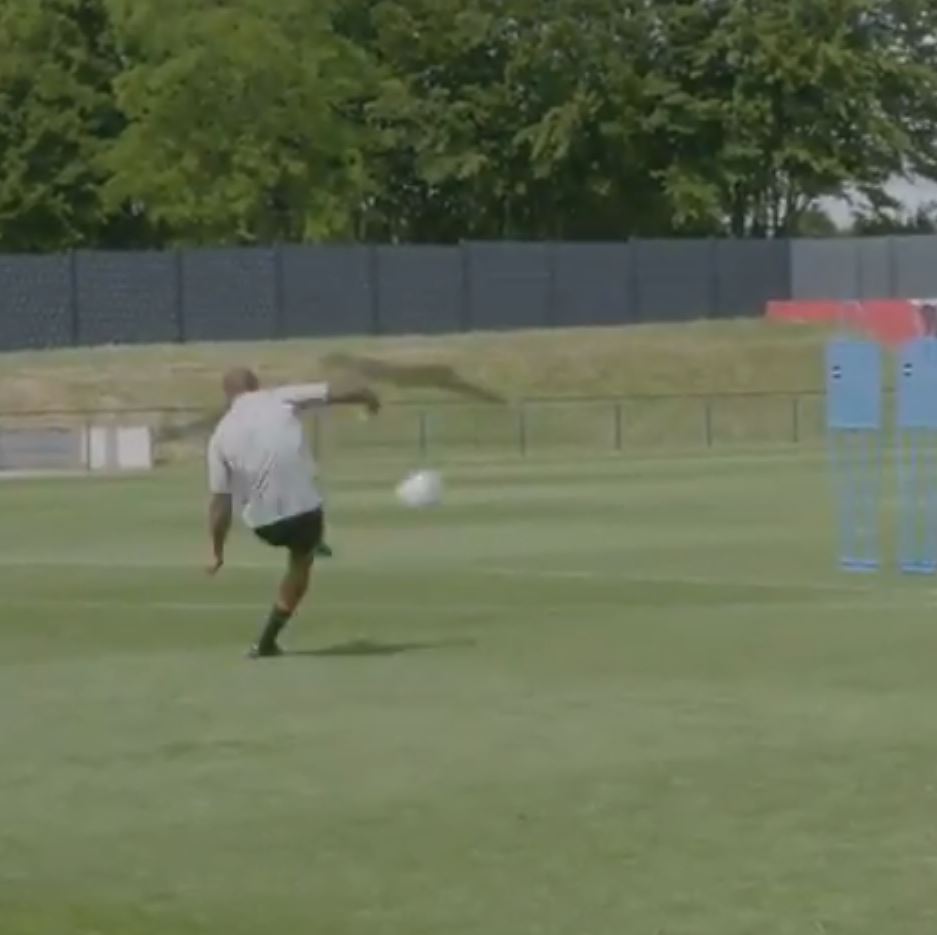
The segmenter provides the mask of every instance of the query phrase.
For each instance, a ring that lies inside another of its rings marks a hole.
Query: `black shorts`
[[[262,541],[274,547],[287,549],[293,554],[307,556],[313,554],[322,541],[324,533],[324,516],[321,508],[280,520],[272,524],[257,528],[253,531]]]

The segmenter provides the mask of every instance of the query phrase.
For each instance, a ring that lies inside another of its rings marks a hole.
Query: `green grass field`
[[[256,664],[241,658],[272,593],[276,558],[240,534],[223,578],[204,579],[202,475],[186,468],[131,479],[10,482],[0,485],[2,628],[0,663],[0,931],[5,935],[779,935],[930,935],[937,930],[937,743],[937,623],[932,582],[840,576],[834,569],[824,462],[817,453],[767,449],[666,459],[501,460],[449,466],[449,502],[435,513],[404,513],[388,494],[400,465],[377,461],[328,468],[334,560],[322,566],[313,601],[289,634],[293,657]]]
[[[236,361],[253,365],[267,383],[325,378],[341,384],[362,379],[340,359],[343,353],[375,358],[388,365],[446,365],[468,381],[502,395],[505,404],[480,403],[449,389],[377,379],[375,386],[387,405],[378,424],[362,424],[350,413],[333,413],[319,421],[315,435],[318,455],[368,457],[426,451],[434,458],[453,455],[505,456],[523,450],[538,457],[566,453],[689,449],[709,445],[815,442],[822,438],[823,329],[779,325],[757,319],[680,324],[414,337],[90,348],[0,355],[0,427],[71,426],[110,421],[147,425],[153,430],[158,460],[164,464],[199,460],[220,405],[219,382],[222,371]]]
[[[94,411],[125,408],[216,407],[219,403],[219,378],[225,368],[237,362],[254,366],[267,382],[286,382],[314,378],[340,379],[349,376],[333,355],[345,353],[373,356],[394,364],[447,364],[464,377],[514,400],[533,397],[617,397],[634,395],[811,391],[823,388],[824,329],[752,320],[449,335],[433,337],[399,337],[87,348],[3,354],[0,358],[0,415],[64,409]],[[445,398],[452,395],[423,388],[380,387],[390,402]]]

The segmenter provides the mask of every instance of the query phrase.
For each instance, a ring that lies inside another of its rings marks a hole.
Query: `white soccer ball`
[[[406,506],[412,508],[424,508],[437,505],[441,501],[443,490],[443,484],[441,476],[437,471],[429,470],[422,470],[411,474],[400,483],[396,490],[397,498]]]

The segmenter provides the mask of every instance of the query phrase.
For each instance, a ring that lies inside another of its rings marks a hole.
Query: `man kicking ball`
[[[287,386],[263,390],[256,375],[250,369],[238,368],[225,373],[223,387],[229,408],[216,427],[208,446],[208,479],[211,496],[209,518],[213,552],[208,574],[215,575],[224,566],[225,546],[231,526],[234,500],[241,506],[244,523],[266,544],[287,550],[288,566],[276,600],[257,642],[250,649],[253,659],[283,655],[277,639],[305,596],[316,552],[323,546],[324,520],[322,499],[315,485],[315,465],[299,414],[307,409],[322,405],[357,404],[376,414],[380,407],[379,399],[369,388],[336,394],[326,383]]]

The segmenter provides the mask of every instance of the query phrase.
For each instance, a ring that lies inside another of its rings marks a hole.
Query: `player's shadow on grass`
[[[284,655],[291,657],[343,658],[392,656],[406,653],[458,648],[470,648],[476,644],[471,640],[445,640],[441,641],[385,643],[367,640],[355,640],[319,649],[290,651]]]

